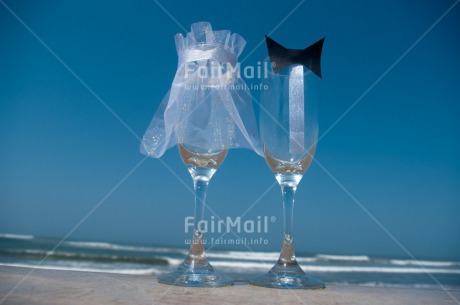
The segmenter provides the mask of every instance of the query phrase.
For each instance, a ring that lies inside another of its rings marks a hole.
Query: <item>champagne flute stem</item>
[[[189,167],[189,170],[192,176],[194,184],[195,198],[194,224],[194,228],[192,237],[192,241],[190,247],[190,254],[194,256],[204,256],[203,237],[203,225],[205,204],[207,190],[209,182],[212,176],[216,170],[211,168]]]
[[[283,225],[284,223],[283,232],[283,238],[282,249],[281,253],[280,258],[284,260],[289,261],[295,260],[293,233],[294,202],[294,198],[297,185],[293,185],[289,183],[281,184],[281,188],[283,197]]]
[[[204,213],[206,194],[209,182],[210,181],[204,181],[200,179],[194,179],[195,201],[195,208],[194,227],[190,252],[193,255],[202,255],[204,251],[203,246],[203,237],[202,222],[204,219]]]

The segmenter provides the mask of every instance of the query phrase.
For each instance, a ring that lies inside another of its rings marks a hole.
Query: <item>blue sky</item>
[[[407,256],[401,245],[418,258],[460,258],[460,147],[459,143],[460,129],[460,59],[460,4],[435,23],[455,1],[289,1],[288,2],[263,1],[181,2],[158,1],[186,30],[193,22],[210,21],[214,29],[227,29],[241,34],[248,42],[240,58],[248,57],[242,65],[254,65],[267,56],[265,44],[258,45],[267,34],[287,47],[301,49],[325,36],[322,65],[323,79],[319,84],[318,116],[320,136],[359,98],[359,103],[319,142],[315,158],[323,167],[313,163],[297,191],[295,224],[296,244],[298,252]],[[139,1],[132,3],[105,1],[4,1],[0,6],[0,231],[63,238],[100,200],[105,200],[69,237],[75,239],[181,246],[184,239],[184,218],[193,213],[193,196],[178,178],[191,187],[192,182],[175,149],[168,150],[161,161],[149,158],[124,179],[143,158],[139,151],[139,140],[102,105],[101,100],[128,125],[134,133],[141,137],[173,79],[177,62],[173,35],[184,30],[154,1]],[[207,203],[221,217],[238,217],[276,181],[263,160],[249,150],[231,150],[210,184]],[[250,246],[255,250],[278,250],[281,236],[281,200],[279,188],[275,185],[245,216],[254,220],[258,215],[278,217],[264,237],[270,241],[266,246]],[[45,48],[5,7],[4,2],[50,49]],[[77,79],[76,74],[101,99],[99,100]],[[60,57],[75,75],[53,56],[50,50]]]

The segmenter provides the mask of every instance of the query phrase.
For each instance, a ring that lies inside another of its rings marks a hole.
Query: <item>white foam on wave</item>
[[[240,263],[243,268],[266,268],[268,265],[270,269],[274,265],[278,258],[279,254],[277,253],[271,253],[267,257],[263,255],[259,256],[254,253],[250,256],[241,257],[222,255],[214,255],[217,253],[214,253],[207,256],[211,261],[212,266],[234,267],[238,267]],[[178,265],[182,263],[184,259],[179,259],[168,257],[163,256],[158,258],[161,258],[167,260],[169,265]],[[314,261],[314,258],[297,258],[297,261],[301,263]],[[232,258],[240,261],[224,260],[214,260],[217,258]],[[245,260],[250,261],[245,263]]]
[[[44,265],[36,266],[38,265],[20,264],[16,264],[14,263],[10,264],[0,263],[0,266],[4,266],[17,267],[37,269],[48,270],[71,271],[89,272],[102,273],[126,274],[135,275],[155,275],[160,273],[161,271],[157,269],[153,268],[143,269],[109,269],[87,268],[67,266],[54,266]]]
[[[304,263],[315,262],[319,260],[315,257],[296,257],[296,260],[300,263]]]
[[[211,252],[208,256],[213,259],[216,258],[220,258],[244,260],[248,260],[269,261],[273,261],[277,259],[280,253],[276,252],[254,252],[232,251],[227,251],[225,252]]]
[[[67,241],[62,244],[70,246],[78,247],[83,248],[92,248],[114,250],[131,251],[146,252],[177,253],[186,255],[188,252],[187,250],[175,248],[156,247],[134,246],[130,246],[111,243],[103,242],[94,242],[72,241]]]
[[[430,261],[410,260],[390,260],[390,263],[394,265],[412,265],[419,266],[438,267],[442,267],[459,266],[460,262],[437,261]]]
[[[71,241],[67,241],[63,243],[66,245],[73,246],[84,248],[90,248],[107,249],[118,250],[137,251],[153,251],[154,249],[155,248],[145,247],[139,247],[122,245],[103,242],[89,242]]]
[[[215,252],[211,252],[207,255],[212,259],[217,259],[215,258],[224,259],[244,260],[257,261],[262,261],[275,262],[278,258],[280,254],[279,252],[255,252],[233,251],[224,251],[220,252],[219,251]],[[313,262],[319,260],[315,257],[297,257],[297,262]]]
[[[303,266],[303,269],[308,272],[331,272],[344,273],[348,272],[359,273],[382,273],[421,274],[425,273],[436,274],[460,274],[460,269],[456,269],[420,268],[408,268],[386,267],[373,267],[351,266],[307,266]],[[244,262],[221,261],[213,261],[212,265],[220,267],[239,269],[270,269],[273,265],[273,263]]]
[[[11,250],[6,250],[5,252],[9,253],[18,254],[26,254],[43,255],[51,255],[57,252],[55,252],[43,250],[29,249],[15,249]]]
[[[320,272],[352,272],[375,273],[386,273],[417,274],[421,274],[425,273],[434,274],[460,274],[460,269],[449,269],[427,268],[406,268],[384,267],[363,267],[335,266],[307,266],[302,269],[307,271]]]
[[[225,267],[235,269],[262,269],[269,270],[272,266],[273,268],[273,263],[268,263],[248,262],[241,262],[221,261],[213,261],[211,264],[216,267]]]
[[[345,255],[331,255],[323,254],[319,254],[315,256],[317,257],[316,258],[323,260],[327,260],[344,261],[370,261],[370,259],[368,256],[362,255],[354,255],[349,256]]]
[[[168,264],[171,265],[180,265],[183,261],[183,259],[178,259],[167,257],[159,257],[166,260],[167,260]]]
[[[25,239],[27,240],[34,239],[34,236],[32,235],[22,235],[16,234],[4,233],[0,233],[0,238],[18,239]]]

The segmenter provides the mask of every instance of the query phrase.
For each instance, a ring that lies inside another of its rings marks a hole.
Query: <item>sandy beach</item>
[[[24,268],[0,266],[0,300],[0,304],[76,304],[198,304],[320,304],[324,305],[355,304],[378,305],[393,304],[404,305],[419,304],[441,305],[448,304],[457,304],[460,299],[460,291],[456,290],[411,289],[380,287],[366,287],[355,285],[328,285],[325,290],[284,290],[261,288],[248,285],[236,285],[231,287],[217,288],[189,288],[169,286],[158,283],[156,277],[143,275],[130,275],[50,270],[35,270],[23,280],[33,269]],[[16,286],[13,292],[8,294]]]

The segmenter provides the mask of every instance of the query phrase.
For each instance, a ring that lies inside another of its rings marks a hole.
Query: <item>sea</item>
[[[56,239],[4,233],[0,235],[0,265],[8,266],[29,267],[40,269],[84,271],[140,275],[157,275],[174,270],[188,253],[188,249],[171,247],[134,245],[91,241],[68,240],[61,242]],[[366,286],[401,287],[431,289],[451,289],[460,290],[460,261],[432,260],[416,260],[398,257],[390,258],[359,255],[311,254],[297,253],[297,259],[306,273],[330,284],[356,284]],[[215,268],[241,282],[246,282],[252,277],[267,272],[278,258],[279,252],[254,252],[213,250],[206,254]],[[50,251],[59,244],[55,251]]]

